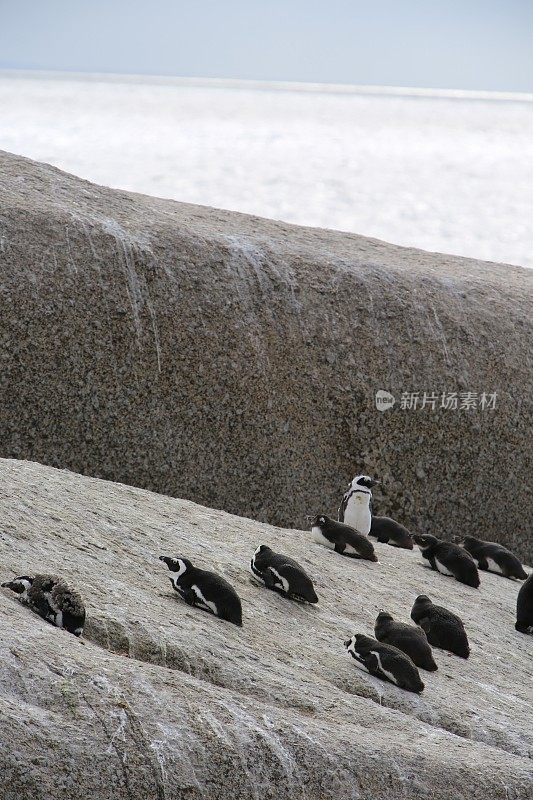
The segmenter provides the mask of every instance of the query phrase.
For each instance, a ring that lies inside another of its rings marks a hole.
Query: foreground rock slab
[[[349,479],[365,471],[384,481],[375,498],[375,513],[391,516],[408,527],[448,538],[466,533],[507,543],[531,564],[533,518],[527,490],[532,422],[530,381],[533,271],[404,248],[360,236],[299,227],[239,214],[152,198],[97,186],[48,166],[0,152],[0,432],[0,455],[32,460],[161,492],[279,525],[301,527],[309,513],[334,513]],[[396,405],[381,414],[374,399],[379,389],[393,393]],[[442,396],[456,392],[458,409],[442,409]],[[496,408],[480,409],[482,394],[496,394]],[[416,408],[401,408],[403,392]]]
[[[1,460],[0,469],[0,571],[2,579],[26,572],[59,572],[84,594],[89,618],[82,641],[43,622],[5,590],[0,591],[0,766],[3,800],[132,800],[188,798],[282,799],[435,800],[527,800],[533,790],[533,732],[531,724],[533,638],[514,632],[514,606],[519,584],[488,574],[477,591],[428,570],[417,554],[378,544],[379,564],[352,561],[313,544],[305,531],[280,529],[168,497],[27,462]],[[473,652],[468,662],[435,650],[438,672],[422,674],[427,688],[420,698],[369,676],[346,656],[342,640],[355,631],[370,633],[379,608],[406,622],[415,596],[422,592],[459,613],[467,627]],[[244,625],[241,629],[185,605],[173,593],[165,567],[157,560],[160,553],[180,554],[227,577],[243,600]],[[261,542],[297,558],[314,579],[320,602],[316,608],[293,603],[259,585],[248,571],[250,556]]]

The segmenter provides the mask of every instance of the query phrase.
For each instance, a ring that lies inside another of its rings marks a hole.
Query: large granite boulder
[[[277,800],[462,800],[527,800],[533,789],[531,706],[531,639],[513,628],[517,583],[487,573],[478,591],[424,568],[418,554],[378,544],[379,563],[352,561],[312,543],[306,531],[280,529],[180,500],[31,463],[0,460],[0,579],[38,571],[59,572],[85,596],[88,618],[83,640],[50,626],[18,602],[14,593],[0,589],[0,764],[2,800],[110,800],[258,798]],[[422,673],[426,688],[420,697],[368,676],[345,652],[342,641],[355,631],[371,633],[376,613],[383,607],[407,622],[414,597],[421,591],[458,612],[465,621],[472,649],[469,661],[435,650],[438,672]],[[172,589],[159,555],[180,553],[228,578],[243,600],[243,629],[185,605]],[[260,542],[297,558],[313,577],[320,601],[317,607],[298,605],[258,585],[248,571],[249,559]]]
[[[305,516],[319,509],[334,514],[344,487],[357,471],[375,474],[384,482],[374,501],[378,512],[394,516],[409,527],[448,537],[468,532],[512,544],[524,558],[532,558],[531,516],[527,482],[531,420],[531,271],[398,247],[355,235],[298,227],[239,214],[172,202],[99,187],[48,166],[3,153],[0,158],[0,389],[0,455],[30,459],[167,493],[279,525],[303,525]],[[440,409],[442,393],[463,393],[464,409]],[[397,399],[394,407],[381,413],[375,406],[376,391],[387,390]],[[401,408],[402,393],[419,392],[418,409]],[[480,408],[483,393],[496,396],[496,408]]]

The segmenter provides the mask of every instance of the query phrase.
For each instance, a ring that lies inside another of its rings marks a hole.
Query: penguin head
[[[272,552],[271,548],[265,545],[261,545],[255,550],[254,555],[254,557],[260,554],[265,553]]]
[[[371,490],[372,488],[380,483],[378,480],[374,479],[369,476],[365,475],[358,475],[353,479],[352,484],[352,489],[358,486],[361,487],[366,488]]]
[[[393,622],[394,620],[393,616],[389,612],[381,611],[380,611],[376,619],[376,626],[384,623]]]
[[[321,514],[317,514],[313,520],[312,527],[317,527],[322,528],[328,525],[331,520],[327,515]]]
[[[11,581],[5,582],[1,584],[1,587],[10,589],[18,594],[22,595],[26,595],[28,591],[31,587],[35,578],[25,575],[24,576],[20,576]]]
[[[192,568],[192,563],[187,559],[180,557],[175,557],[175,558],[164,556],[160,556],[158,559],[166,563],[170,571],[178,574],[172,577],[176,579]]]
[[[363,634],[354,634],[350,639],[345,642],[345,646],[348,652],[355,653],[361,653],[370,648],[376,641],[371,637],[367,636]]]
[[[432,602],[428,596],[424,595],[419,595],[416,599],[414,605],[414,607],[422,607],[428,605],[432,605]]]
[[[413,534],[413,538],[415,542],[419,547],[421,551],[425,551],[439,542],[439,539],[431,535],[427,534]]]
[[[478,548],[482,544],[480,540],[475,537],[471,536],[465,536],[459,544],[468,551],[474,550]]]
[[[355,639],[355,635],[344,641],[344,645],[347,650],[349,651],[354,649]]]

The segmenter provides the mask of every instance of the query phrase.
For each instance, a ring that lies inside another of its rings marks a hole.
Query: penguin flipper
[[[191,606],[195,606],[197,601],[197,597],[195,593],[190,587],[186,589],[181,589],[180,594],[186,603]]]
[[[340,506],[338,510],[338,522],[344,522],[345,511],[346,509],[349,497],[349,489],[343,496]]]
[[[488,560],[484,557],[480,557],[478,560],[478,567],[480,570],[487,571],[489,570]]]
[[[345,550],[345,545],[343,544],[335,543],[334,550],[336,552],[340,554],[343,554]]]
[[[260,574],[267,588],[274,590],[283,590],[279,583],[279,578],[278,580],[272,571],[269,567]]]

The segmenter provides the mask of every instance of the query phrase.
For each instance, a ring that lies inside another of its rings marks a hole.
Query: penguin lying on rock
[[[372,543],[367,536],[360,533],[348,525],[340,522],[336,522],[326,515],[317,515],[313,522],[311,531],[315,541],[320,544],[348,557],[364,559],[375,562],[378,560]]]
[[[160,555],[160,560],[166,563],[172,574],[170,578],[173,587],[188,604],[209,612],[222,619],[242,627],[242,611],[241,600],[233,587],[223,578],[216,573],[196,568],[189,560],[179,557],[174,558]]]
[[[38,574],[33,577],[25,575],[1,584],[2,588],[8,588],[20,595],[20,600],[27,605],[37,614],[55,626],[73,634],[78,637],[82,635],[85,622],[85,609],[83,601],[79,593],[69,587],[63,579],[55,575],[43,574]]]
[[[411,619],[424,630],[430,645],[445,650],[465,659],[469,657],[470,649],[466,632],[462,620],[446,608],[436,605],[425,595],[420,595],[416,599],[411,612]]]
[[[520,588],[517,599],[517,617],[515,625],[516,630],[522,633],[529,634],[533,634],[533,573],[531,573],[525,582]]]
[[[361,534],[368,535],[371,527],[371,510],[372,488],[380,482],[366,475],[359,475],[354,478],[344,495],[338,513],[338,520],[352,527]]]
[[[396,547],[413,550],[413,542],[412,535],[409,530],[399,523],[389,517],[379,516],[372,516],[371,522],[371,526],[369,535],[377,538],[377,542],[389,544]]]
[[[356,634],[343,643],[351,656],[366,667],[370,674],[392,683],[405,690],[417,693],[423,692],[424,686],[417,668],[410,658],[397,648],[388,644],[382,643],[371,637],[361,634]]]
[[[516,578],[520,580],[525,580],[527,575],[520,561],[513,553],[503,546],[497,543],[484,541],[471,536],[466,536],[461,544],[471,555],[478,564],[479,569],[496,573],[502,575],[507,578]]]
[[[262,579],[268,588],[279,592],[290,598],[309,602],[313,604],[318,602],[318,598],[314,589],[313,582],[302,567],[294,560],[281,554],[275,553],[269,546],[261,545],[255,552],[250,565],[252,573]]]
[[[392,615],[382,611],[377,616],[374,630],[377,641],[394,646],[409,656],[415,665],[428,671],[434,671],[438,669],[433,657],[432,651],[424,631],[419,627],[395,621]]]
[[[479,573],[474,560],[470,554],[458,545],[441,540],[436,537],[429,535],[415,534],[413,538],[424,558],[428,560],[432,569],[448,576],[453,576],[456,580],[477,589],[480,584]]]

